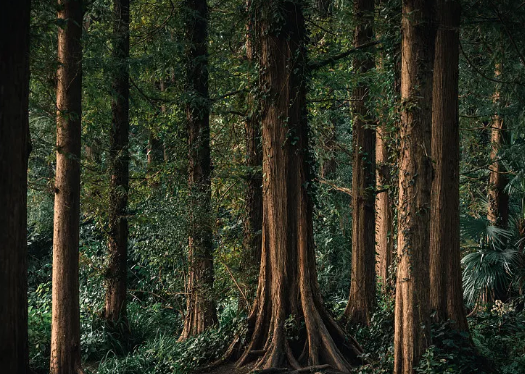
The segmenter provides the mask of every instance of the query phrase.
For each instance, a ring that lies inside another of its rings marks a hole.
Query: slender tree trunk
[[[214,279],[213,262],[212,220],[211,215],[211,167],[210,144],[208,77],[208,51],[207,47],[208,39],[207,29],[208,17],[208,8],[206,0],[186,0],[184,5],[186,13],[186,36],[187,40],[186,53],[186,92],[189,97],[186,106],[186,117],[188,133],[189,159],[189,188],[190,192],[189,217],[189,272],[187,284],[187,308],[181,340],[200,333],[217,322],[215,304],[211,294]]]
[[[343,372],[349,372],[351,364],[360,363],[357,355],[362,351],[354,340],[346,340],[342,331],[323,307],[317,279],[313,241],[312,202],[308,186],[312,179],[309,168],[311,160],[308,147],[308,134],[306,110],[306,67],[305,28],[303,14],[303,1],[294,2],[271,0],[257,3],[256,12],[258,38],[261,42],[260,67],[260,87],[264,89],[262,105],[263,169],[263,226],[262,253],[257,296],[249,318],[248,345],[238,364],[242,365],[256,358],[255,368],[280,368],[288,365],[295,368],[326,363]],[[298,340],[290,340],[291,334],[297,335]],[[254,351],[264,352],[258,359]]]
[[[381,285],[382,292],[385,293],[393,284],[393,280],[390,273],[391,266],[393,262],[394,240],[393,235],[393,195],[391,186],[395,183],[391,175],[391,147],[393,134],[389,130],[387,121],[389,116],[387,108],[398,105],[397,100],[393,102],[389,100],[381,100],[378,104],[379,119],[376,129],[376,146],[375,150],[376,162],[376,191],[377,191],[375,203],[376,217],[375,227],[376,255],[376,275]],[[379,55],[376,61],[376,69],[383,74],[385,73],[385,55],[383,51],[379,51]],[[394,63],[395,77],[395,81],[393,87],[395,92],[399,94],[400,82],[400,64]],[[380,0],[378,4],[378,18],[385,18],[383,14],[386,5]],[[397,25],[388,25],[391,27],[397,27]],[[377,39],[381,37],[377,32]]]
[[[383,293],[387,288],[387,283],[390,278],[390,268],[392,264],[393,250],[393,217],[392,200],[388,191],[383,191],[377,194],[375,203],[376,215],[375,229],[376,235],[375,239],[376,243],[376,274],[382,287]],[[384,190],[386,185],[390,185],[391,181],[389,161],[389,134],[384,123],[380,123],[377,127],[376,132],[376,150],[375,148],[377,170],[376,177],[376,190]]]
[[[81,123],[82,73],[82,47],[81,43],[83,10],[81,1],[59,0],[58,18],[63,22],[58,32],[58,56],[59,66],[57,74],[57,144],[55,190],[53,249],[51,353],[50,370],[51,374],[68,374],[81,372],[80,349],[79,272],[79,235]]]
[[[246,217],[244,227],[244,239],[243,243],[245,258],[243,262],[250,267],[247,270],[249,279],[256,278],[261,256],[262,235],[262,157],[261,132],[259,110],[259,106],[253,95],[250,92],[246,100],[248,104],[248,115],[245,122],[246,164],[248,171],[246,193]],[[254,36],[253,24],[251,20],[247,24],[246,56],[251,66],[255,63],[255,51],[257,47]],[[250,9],[252,0],[248,0],[246,8]],[[251,76],[248,80],[252,80]]]
[[[106,273],[105,319],[113,323],[126,320],[127,266],[127,254],[128,232],[127,207],[129,187],[129,72],[128,64],[129,52],[129,27],[130,17],[129,0],[113,0],[113,55],[114,65],[112,87],[113,91],[112,104],[112,126],[110,134],[110,182],[109,231],[108,246],[109,258],[108,267]]]
[[[29,81],[29,42],[30,0],[5,2],[0,15],[0,173],[1,177],[0,186],[0,369],[7,374],[25,374],[29,372],[27,302],[27,163],[30,146],[28,111]]]
[[[469,331],[463,301],[459,221],[459,168],[460,156],[459,133],[459,102],[458,97],[460,4],[458,0],[438,0],[438,27],[435,48],[433,91],[432,144],[432,157],[434,164],[434,175],[432,183],[431,205],[430,246],[430,293],[431,307],[436,313],[436,321],[454,320],[454,328],[464,331]]]
[[[429,319],[430,305],[429,278],[430,196],[432,180],[431,141],[432,111],[432,67],[433,63],[435,30],[433,22],[433,0],[404,0],[403,5],[402,32],[403,36],[402,43],[401,91],[402,105],[400,139],[398,254],[399,259],[396,292],[394,352],[395,357],[394,374],[412,374],[419,361],[422,354],[430,342]]]
[[[353,160],[352,183],[352,262],[351,283],[349,300],[345,310],[345,318],[354,323],[369,324],[374,307],[376,286],[375,269],[375,145],[375,133],[367,104],[369,95],[367,83],[360,83],[354,90],[353,97]],[[355,31],[354,43],[356,47],[371,42],[373,37],[374,0],[354,0],[354,10],[357,23]],[[357,74],[365,74],[374,68],[374,59],[369,55],[355,57],[353,66]]]
[[[502,107],[501,102],[501,93],[498,87],[494,94],[494,102],[499,112],[494,115],[492,123],[491,136],[491,150],[490,159],[492,163],[489,168],[490,172],[489,176],[488,191],[488,211],[487,218],[491,225],[507,229],[509,216],[509,196],[504,190],[508,182],[508,178],[505,174],[506,170],[500,160],[501,154],[500,150],[505,142],[507,135],[507,131],[504,119],[500,116],[499,109]],[[499,77],[502,72],[502,63],[497,63],[494,76]]]

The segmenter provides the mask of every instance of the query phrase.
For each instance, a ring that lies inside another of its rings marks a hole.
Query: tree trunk
[[[376,287],[375,267],[375,132],[368,108],[369,89],[367,83],[359,83],[353,94],[353,159],[352,182],[352,265],[350,294],[348,303],[345,310],[345,318],[352,322],[368,325],[374,308]],[[355,0],[354,7],[355,17],[357,21],[354,40],[355,47],[371,42],[373,37],[374,0]],[[358,74],[365,74],[374,68],[374,59],[368,54],[359,56],[354,59],[354,71]]]
[[[309,188],[312,178],[309,168],[311,161],[309,153],[306,107],[306,67],[305,28],[303,14],[303,2],[294,2],[274,0],[256,3],[257,38],[261,41],[260,68],[260,87],[264,90],[262,103],[263,171],[263,218],[262,251],[257,297],[249,317],[248,346],[237,364],[242,365],[254,359],[253,351],[263,351],[255,365],[257,369],[310,366],[325,363],[342,372],[349,372],[351,364],[361,363],[357,355],[362,351],[354,340],[346,340],[343,332],[323,307],[317,280],[313,240],[312,203]]]
[[[59,0],[58,18],[63,22],[58,32],[58,58],[59,66],[57,74],[57,142],[53,245],[52,306],[51,350],[50,369],[51,374],[68,374],[81,372],[80,349],[79,272],[79,235],[81,123],[82,73],[82,60],[81,29],[83,14],[81,1]]]
[[[508,178],[505,174],[505,169],[500,160],[501,155],[500,150],[505,142],[507,135],[507,131],[504,120],[499,113],[499,109],[502,107],[501,102],[501,93],[498,87],[494,94],[494,103],[498,109],[498,113],[494,115],[492,123],[491,136],[491,150],[490,159],[492,163],[489,168],[488,199],[488,210],[487,219],[491,225],[503,228],[508,228],[509,210],[509,196],[504,190],[508,182]],[[497,63],[494,76],[499,77],[502,72],[502,63]]]
[[[245,122],[246,162],[247,171],[246,204],[246,216],[244,224],[244,237],[243,244],[245,257],[243,262],[243,266],[248,266],[247,273],[250,280],[256,278],[261,256],[262,234],[262,160],[261,134],[259,110],[259,106],[253,95],[249,93],[246,101],[248,105],[248,115]],[[255,51],[257,47],[253,35],[254,31],[251,19],[247,25],[246,56],[250,65],[254,65],[256,56]],[[248,0],[247,5],[248,10],[251,6],[251,0]],[[252,76],[247,79],[252,80]]]
[[[109,260],[106,272],[106,280],[105,319],[113,324],[124,321],[126,317],[127,267],[128,222],[127,217],[127,207],[129,187],[129,72],[128,64],[129,52],[129,27],[130,17],[129,0],[113,0],[113,58],[114,62],[112,84],[113,94],[112,103],[112,126],[110,134],[110,151],[109,155],[110,173],[110,179],[109,233],[108,244]]]
[[[430,196],[432,180],[431,141],[432,109],[432,67],[433,63],[435,30],[433,22],[433,0],[407,0],[403,2],[401,90],[402,107],[400,137],[400,165],[399,180],[398,267],[396,293],[394,350],[395,359],[394,373],[412,374],[422,354],[430,343],[429,318],[430,305],[429,278]]]
[[[393,250],[393,217],[392,200],[388,191],[382,191],[376,195],[375,207],[376,211],[376,216],[375,229],[376,235],[375,239],[376,243],[376,274],[379,279],[383,292],[387,290],[387,283],[390,278],[389,270],[392,264]],[[376,147],[375,151],[377,168],[376,190],[384,190],[386,185],[390,185],[391,181],[389,161],[389,148],[388,144],[389,134],[384,123],[380,123],[377,127],[376,132]]]
[[[189,272],[187,284],[187,308],[181,340],[200,333],[217,322],[215,304],[211,294],[214,279],[213,258],[211,195],[211,167],[210,144],[208,77],[208,51],[207,47],[208,39],[207,29],[208,15],[208,8],[206,0],[186,0],[184,5],[186,14],[186,83],[186,91],[188,98],[186,105],[186,117],[188,133],[189,159],[189,188],[190,192],[189,215]]]
[[[459,169],[460,155],[459,132],[459,102],[458,98],[460,5],[458,0],[438,0],[438,29],[435,48],[433,91],[432,144],[432,157],[434,164],[434,175],[432,183],[431,203],[430,248],[430,293],[431,307],[436,313],[435,321],[453,320],[455,329],[469,331],[463,301],[459,221]]]
[[[3,372],[9,374],[28,374],[29,358],[28,352],[27,289],[27,161],[30,148],[28,113],[29,78],[29,42],[30,0],[5,2],[0,15],[0,173],[1,177],[0,186],[0,366]]]

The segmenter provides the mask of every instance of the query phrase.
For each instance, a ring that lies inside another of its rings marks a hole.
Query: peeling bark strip
[[[375,272],[375,142],[375,132],[368,108],[369,89],[367,83],[359,83],[353,94],[353,155],[352,178],[352,260],[351,283],[349,299],[344,314],[346,319],[352,323],[369,324],[375,302],[376,283]],[[354,4],[355,16],[357,23],[355,31],[354,43],[356,47],[371,42],[373,37],[374,0],[355,0]],[[374,68],[374,58],[369,54],[367,55],[358,55],[354,60],[353,67],[356,74],[365,74]]]
[[[432,172],[431,149],[432,105],[432,67],[433,63],[435,30],[432,17],[434,0],[404,0],[402,11],[402,48],[401,93],[402,104],[400,138],[398,253],[399,258],[396,293],[394,352],[395,357],[394,374],[412,374],[422,354],[430,342],[429,321],[429,259],[430,199]]]
[[[208,80],[208,55],[207,42],[208,8],[206,0],[185,0],[184,5],[186,24],[186,92],[187,98],[186,109],[189,155],[189,188],[190,192],[189,213],[189,272],[187,284],[187,308],[181,340],[200,333],[217,322],[215,306],[211,293],[214,278],[213,267],[212,246],[211,185],[211,174]]]
[[[463,301],[459,222],[459,169],[460,155],[459,132],[459,102],[458,98],[460,5],[458,0],[438,0],[438,27],[435,50],[433,85],[432,151],[432,157],[434,164],[434,177],[432,181],[430,239],[430,297],[432,310],[436,311],[436,321],[455,321],[454,327],[459,330],[469,331]]]
[[[305,30],[302,1],[259,0],[254,3],[258,37],[261,42],[260,67],[260,86],[263,91],[262,111],[263,165],[263,224],[262,253],[257,296],[249,318],[248,346],[238,362],[239,366],[256,359],[255,369],[262,369],[290,367],[296,368],[326,364],[347,374],[352,366],[362,362],[357,356],[363,351],[352,338],[347,338],[323,306],[317,281],[313,240],[312,203],[308,188],[312,178],[309,168],[310,162],[306,106],[306,65]],[[252,355],[253,351],[261,352],[262,356]]]
[[[30,142],[29,133],[28,110],[29,82],[29,42],[30,0],[25,0],[3,2],[0,17],[0,190],[0,368],[3,373],[14,374],[24,374],[29,373],[27,313],[27,172],[27,162]]]
[[[69,374],[81,372],[80,349],[79,273],[79,239],[81,120],[82,66],[82,48],[81,41],[82,31],[83,5],[81,1],[67,0],[59,0],[58,18],[62,21],[58,31],[58,59],[59,65],[57,75],[57,142],[54,217],[53,250],[51,355],[50,364],[50,374]]]
[[[109,228],[108,247],[109,261],[105,276],[106,288],[105,311],[105,319],[113,323],[126,320],[127,260],[128,224],[126,216],[129,186],[129,94],[129,69],[128,65],[129,51],[129,25],[130,19],[129,0],[113,0],[113,72],[112,87],[113,95],[111,104],[112,110],[112,127],[110,133],[110,144],[109,161],[110,165],[109,218]]]

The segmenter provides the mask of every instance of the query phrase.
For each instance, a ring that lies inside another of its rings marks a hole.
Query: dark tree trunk
[[[208,19],[208,8],[206,0],[186,0],[184,4],[186,23],[186,93],[188,97],[186,105],[186,116],[188,135],[189,157],[189,188],[190,192],[189,215],[189,271],[187,283],[187,308],[181,340],[200,333],[217,322],[215,304],[211,294],[214,279],[213,262],[213,256],[211,196],[211,167],[210,144],[208,77],[208,51],[207,47],[208,39],[207,29]]]
[[[431,139],[432,113],[432,71],[434,52],[435,27],[433,21],[434,2],[430,0],[407,0],[403,1],[402,39],[401,97],[402,103],[400,141],[398,252],[399,259],[396,292],[394,352],[395,359],[394,374],[412,374],[419,361],[421,356],[430,343],[429,319],[430,305],[429,279],[430,197],[432,180]]]
[[[245,122],[246,162],[247,170],[246,205],[246,215],[244,227],[244,239],[243,244],[245,257],[242,265],[250,267],[246,271],[250,280],[256,278],[261,256],[262,234],[262,163],[261,127],[258,102],[250,92],[246,100],[248,107],[248,115]],[[254,36],[253,24],[250,19],[247,26],[246,56],[251,66],[255,61],[257,45]],[[247,3],[248,10],[251,6],[251,0]],[[251,82],[252,77],[248,77]]]
[[[430,246],[430,292],[431,308],[436,312],[436,321],[452,320],[457,330],[468,331],[468,326],[463,301],[459,221],[459,163],[460,159],[458,94],[460,5],[458,0],[438,0],[438,29],[435,48],[433,88],[432,146],[432,157],[434,164],[434,175],[432,183],[431,205]]]
[[[81,372],[80,346],[79,275],[79,227],[80,205],[80,167],[81,133],[82,63],[81,29],[83,14],[82,1],[59,0],[58,18],[63,22],[58,32],[58,58],[59,66],[57,75],[57,143],[54,215],[53,256],[52,295],[52,319],[50,373],[55,374],[69,374]]]
[[[29,74],[29,42],[30,0],[24,0],[4,2],[0,16],[0,197],[0,367],[2,372],[9,374],[28,374],[29,359],[28,354],[27,283],[27,162],[30,146],[28,114]]]
[[[343,332],[323,307],[317,280],[313,240],[312,201],[308,186],[312,179],[309,168],[311,160],[308,147],[308,133],[306,113],[306,67],[305,28],[303,14],[303,2],[273,1],[257,2],[256,10],[258,39],[261,43],[260,66],[260,87],[264,90],[262,103],[263,171],[263,231],[261,263],[257,296],[249,318],[248,345],[239,362],[239,366],[255,358],[253,351],[264,352],[255,364],[256,368],[302,367],[326,363],[343,372],[349,372],[351,364],[361,363],[357,356],[362,351],[352,339],[346,340]],[[298,340],[290,340],[291,334],[297,334]]]
[[[501,155],[500,150],[504,143],[508,135],[504,119],[500,115],[499,110],[502,106],[500,88],[497,88],[494,94],[494,103],[499,111],[493,117],[491,133],[491,150],[490,159],[492,163],[489,168],[490,172],[489,176],[488,191],[488,211],[487,218],[491,225],[503,228],[508,228],[509,210],[509,196],[504,190],[508,182],[508,179],[505,173],[506,171],[500,159]],[[495,71],[496,78],[500,76],[502,72],[502,63],[497,63]]]
[[[109,258],[106,279],[105,319],[113,324],[126,319],[127,267],[127,254],[128,232],[127,207],[129,186],[129,71],[128,65],[129,51],[129,27],[130,17],[129,0],[113,0],[113,58],[114,62],[112,84],[113,95],[112,100],[112,126],[110,134],[110,151],[109,156],[110,172],[110,191],[108,252]]]
[[[369,324],[374,307],[376,286],[375,267],[375,133],[368,106],[369,89],[367,83],[359,83],[353,94],[353,156],[352,189],[352,262],[351,283],[349,300],[345,310],[345,318],[354,323]],[[354,11],[357,22],[354,40],[355,47],[363,45],[372,41],[373,37],[374,0],[356,0],[354,4]],[[354,71],[359,74],[365,74],[374,68],[374,60],[371,54],[357,56],[354,60]]]

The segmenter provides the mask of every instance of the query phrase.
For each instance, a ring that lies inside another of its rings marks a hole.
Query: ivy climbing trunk
[[[346,319],[352,323],[369,324],[374,307],[376,286],[375,267],[375,156],[375,133],[374,124],[368,107],[369,93],[368,84],[361,79],[353,93],[353,156],[352,179],[352,261],[351,282],[349,299],[344,314]],[[354,46],[357,47],[373,41],[374,0],[354,0],[354,12],[357,23],[354,36]],[[360,54],[354,59],[353,66],[355,73],[364,75],[374,68],[375,63],[371,54]]]
[[[431,204],[430,245],[430,295],[431,307],[435,314],[435,320],[443,322],[450,320],[454,321],[454,328],[467,332],[468,326],[463,301],[459,220],[459,169],[460,155],[459,132],[459,102],[458,97],[460,4],[458,0],[437,0],[438,27],[435,48],[433,84],[432,139],[431,146],[434,165],[434,174],[432,182]]]
[[[208,8],[206,0],[186,0],[184,4],[186,41],[186,118],[188,135],[189,157],[189,255],[189,272],[186,286],[187,298],[187,309],[180,341],[200,333],[217,322],[215,304],[211,293],[214,279],[213,256],[211,197],[211,167],[209,113],[208,74],[208,36],[207,32],[208,22]]]
[[[391,181],[389,159],[389,133],[384,123],[380,123],[377,127],[376,132],[376,151],[375,149],[377,170],[376,177],[376,189],[381,192],[377,194],[375,203],[376,215],[375,229],[376,235],[375,239],[376,243],[376,274],[381,285],[383,292],[386,291],[390,277],[390,268],[392,264],[393,250],[393,217],[392,200],[385,186],[390,185]]]
[[[29,80],[29,42],[30,0],[4,2],[0,15],[0,173],[1,177],[0,182],[0,369],[7,374],[25,374],[29,372],[28,335],[27,264],[27,168],[30,145],[28,114]]]
[[[263,224],[261,261],[257,294],[248,322],[248,345],[237,364],[241,365],[256,359],[255,368],[260,369],[309,366],[327,364],[340,371],[348,373],[352,364],[360,363],[358,356],[362,350],[354,340],[347,338],[323,306],[317,279],[313,241],[312,204],[309,186],[313,178],[309,169],[312,160],[309,153],[306,105],[307,72],[305,43],[306,39],[303,13],[304,1],[271,0],[254,2],[257,31],[257,37],[261,44],[261,52],[259,58],[262,101],[263,185]]]
[[[129,27],[130,17],[129,0],[113,0],[113,65],[112,89],[113,95],[111,104],[112,114],[112,125],[110,133],[110,142],[109,163],[110,167],[109,212],[108,216],[109,224],[108,250],[109,258],[106,276],[105,319],[113,324],[126,321],[127,266],[128,223],[127,216],[127,209],[129,186],[129,72],[128,64],[129,52]]]
[[[58,19],[60,20],[58,34],[57,109],[56,171],[55,186],[53,250],[52,297],[51,347],[50,374],[64,374],[81,373],[80,340],[79,279],[79,243],[80,185],[81,121],[82,77],[82,47],[81,43],[83,11],[83,2],[74,0],[58,0]]]
[[[402,36],[401,97],[402,102],[400,138],[398,250],[398,265],[395,310],[394,362],[394,374],[412,374],[423,353],[430,343],[429,319],[430,305],[429,279],[430,197],[432,180],[431,139],[432,115],[432,70],[434,55],[434,46],[435,30],[433,19],[433,0],[404,0],[402,11]]]

